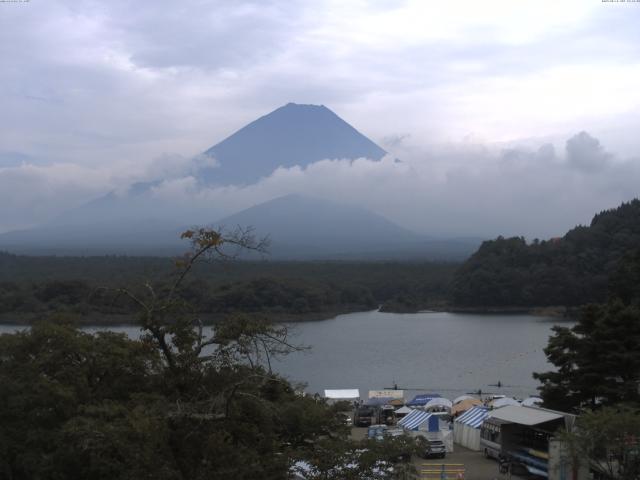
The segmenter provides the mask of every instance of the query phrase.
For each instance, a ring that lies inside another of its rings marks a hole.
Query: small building
[[[404,391],[395,389],[387,389],[383,390],[370,390],[368,394],[368,398],[372,399],[373,398],[379,398],[392,399],[403,400],[404,396]]]

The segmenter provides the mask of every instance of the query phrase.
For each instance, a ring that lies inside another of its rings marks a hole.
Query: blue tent
[[[395,399],[391,397],[374,397],[376,398],[371,398],[366,401],[366,405],[374,406],[383,405],[387,404],[393,400]]]
[[[472,450],[481,451],[480,436],[480,427],[491,411],[487,407],[475,406],[456,418],[454,422],[454,442]]]
[[[416,395],[411,401],[406,404],[409,406],[421,406],[425,405],[431,400],[435,398],[439,398],[442,397],[438,394],[423,394],[419,395]]]
[[[398,424],[407,430],[412,430],[416,431],[423,427],[422,430],[426,430],[430,432],[435,432],[439,431],[439,420],[437,416],[421,410],[414,410],[399,421]]]
[[[473,428],[480,428],[484,420],[489,414],[489,409],[485,407],[475,406],[458,417],[455,422],[463,424],[468,425]]]

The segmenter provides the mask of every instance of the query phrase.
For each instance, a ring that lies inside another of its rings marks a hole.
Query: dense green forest
[[[623,257],[640,244],[640,200],[634,200],[615,209],[604,211],[596,215],[589,226],[578,226],[561,238],[528,242],[523,237],[503,238],[484,242],[476,253],[463,264],[426,262],[254,261],[200,263],[181,287],[181,293],[199,313],[210,319],[233,312],[267,313],[275,320],[318,319],[350,311],[371,309],[381,305],[384,311],[411,312],[427,308],[525,308],[551,306],[575,307],[605,300],[612,275],[624,264]],[[61,312],[76,313],[87,323],[123,321],[135,310],[130,302],[117,301],[111,288],[128,287],[150,283],[160,291],[176,271],[174,261],[165,257],[138,257],[116,256],[88,257],[20,256],[0,252],[0,320],[7,322],[29,321],[42,313]]]
[[[130,479],[282,479],[301,471],[308,480],[404,478],[415,469],[402,461],[416,451],[416,444],[410,437],[356,441],[350,439],[343,412],[350,404],[330,405],[318,396],[302,395],[295,386],[271,370],[271,359],[300,349],[289,341],[286,326],[275,326],[258,317],[243,314],[229,315],[211,334],[193,326],[199,323],[181,287],[201,253],[212,252],[227,239],[215,232],[205,232],[197,238],[196,252],[178,267],[178,274],[160,289],[122,290],[124,296],[134,302],[143,335],[138,339],[107,331],[92,335],[78,329],[65,315],[59,315],[54,322],[36,322],[33,327],[13,334],[0,334],[0,478],[13,480]]]
[[[269,314],[275,319],[298,320],[323,318],[338,313],[376,308],[379,304],[389,311],[408,311],[446,302],[449,283],[458,265],[450,263],[408,262],[276,262],[266,261],[209,262],[196,265],[187,282],[181,285],[181,295],[200,313],[210,318],[234,312],[257,312]],[[135,311],[134,305],[120,298],[110,289],[124,287],[132,288],[149,282],[160,291],[176,272],[175,262],[168,258],[140,257],[32,257],[0,253],[0,317],[5,321],[25,321],[47,312],[66,312],[79,314],[83,323],[127,321],[119,317],[129,315]]]
[[[640,248],[624,257],[618,269],[610,276],[607,303],[590,304],[582,308],[573,327],[553,326],[554,334],[545,350],[549,363],[556,367],[552,371],[533,374],[542,384],[540,390],[546,406],[565,411],[579,411],[585,408],[594,409],[604,405],[629,404],[640,408],[640,391],[637,386],[640,378],[640,281]]]
[[[586,457],[592,459],[591,466],[604,478],[636,480],[640,477],[640,459],[637,442],[629,441],[640,437],[640,352],[638,348],[640,342],[640,248],[624,257],[615,273],[610,277],[607,303],[591,304],[581,309],[575,324],[570,327],[556,325],[544,351],[550,364],[554,367],[550,371],[534,373],[534,377],[542,384],[539,388],[545,407],[578,414],[576,428],[562,434],[562,438],[572,447],[575,457]]]
[[[456,306],[487,306],[491,307],[520,306],[524,307],[562,305],[575,306],[604,301],[607,296],[609,278],[620,266],[624,256],[640,245],[640,200],[635,199],[618,207],[595,215],[589,226],[579,226],[569,231],[564,237],[543,241],[535,240],[528,244],[523,237],[505,238],[499,236],[496,240],[484,242],[476,253],[462,265],[456,273],[451,286],[451,299]]]

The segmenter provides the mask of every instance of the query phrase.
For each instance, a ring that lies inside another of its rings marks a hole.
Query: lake
[[[532,372],[551,369],[543,352],[553,325],[562,320],[528,315],[463,314],[441,313],[395,314],[373,311],[347,314],[323,321],[288,324],[295,343],[312,346],[309,351],[291,354],[274,364],[274,368],[293,381],[306,381],[308,392],[319,392],[332,388],[359,388],[363,397],[369,390],[391,387],[395,384],[409,391],[406,396],[423,391],[436,392],[448,398],[480,389],[484,392],[512,395],[523,398],[536,393],[537,382],[532,378]],[[110,329],[124,332],[133,338],[140,334],[137,327],[118,326]],[[14,331],[19,327],[2,325],[0,333]],[[491,385],[499,381],[503,385],[499,388]],[[87,328],[92,332],[99,328]]]

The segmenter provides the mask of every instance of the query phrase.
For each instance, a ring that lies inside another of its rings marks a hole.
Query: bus
[[[480,431],[480,445],[485,457],[498,459],[502,450],[502,441],[501,424],[503,423],[496,419],[489,417],[482,423]]]

